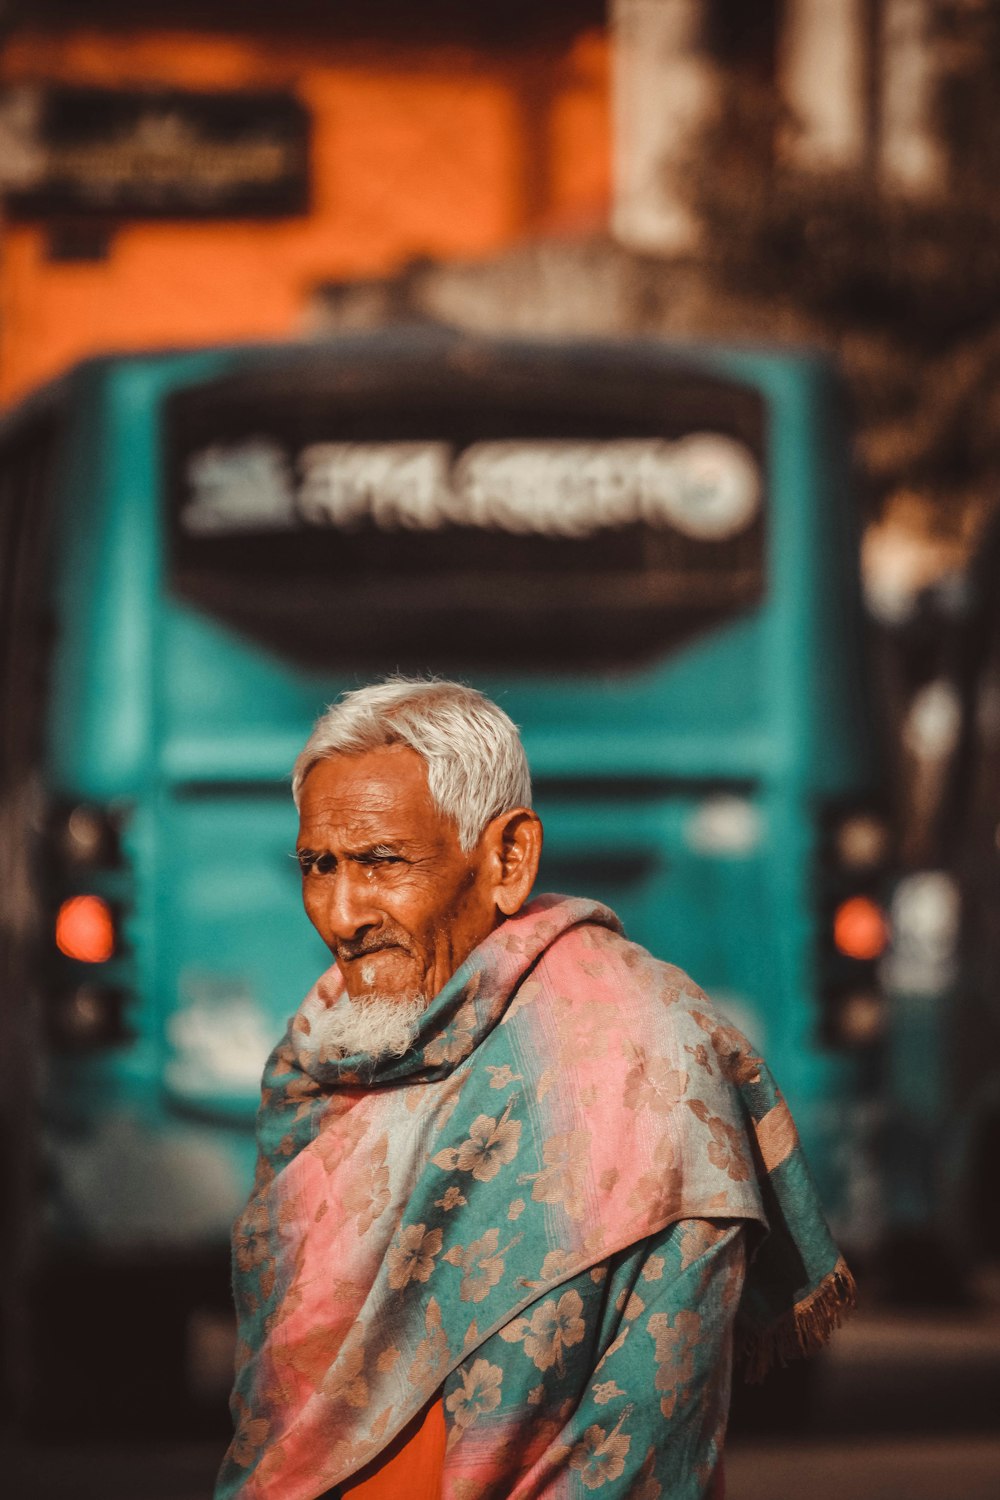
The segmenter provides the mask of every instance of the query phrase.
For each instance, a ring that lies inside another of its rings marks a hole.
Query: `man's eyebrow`
[[[406,848],[405,842],[380,841],[372,844],[362,843],[345,851],[348,858],[372,856],[379,857],[392,857],[404,853]],[[290,852],[290,857],[301,861],[318,858],[321,852],[309,846],[301,846]]]

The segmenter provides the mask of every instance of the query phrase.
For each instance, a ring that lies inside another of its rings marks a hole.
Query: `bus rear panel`
[[[289,770],[317,712],[342,690],[391,671],[458,675],[496,698],[522,728],[547,837],[540,887],[608,901],[632,937],[690,973],[767,1054],[796,1114],[831,1216],[847,1238],[870,1222],[874,1187],[863,1148],[871,1121],[878,1026],[851,1025],[874,985],[872,959],[837,952],[830,926],[846,898],[868,891],[873,873],[843,857],[842,826],[866,815],[877,779],[860,655],[860,611],[838,386],[825,363],[806,356],[637,342],[506,343],[426,330],[342,338],[330,344],[101,361],[77,370],[61,389],[59,455],[45,502],[46,594],[53,616],[37,772],[44,800],[41,996],[49,1059],[45,1106],[49,1241],[114,1254],[188,1254],[221,1245],[248,1185],[260,1072],[265,1056],[328,956],[301,912]]]

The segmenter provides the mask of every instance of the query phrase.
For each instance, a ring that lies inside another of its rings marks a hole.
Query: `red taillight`
[[[57,948],[66,956],[77,961],[96,964],[105,962],[111,958],[115,950],[115,930],[113,912],[107,901],[97,895],[76,895],[62,902],[57,913],[55,925],[55,940]]]
[[[861,961],[872,961],[881,957],[889,943],[889,927],[883,908],[872,897],[857,895],[842,902],[835,911],[833,922],[833,938],[836,949],[846,957]]]

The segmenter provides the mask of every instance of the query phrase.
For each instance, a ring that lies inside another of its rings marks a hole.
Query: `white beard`
[[[311,1038],[322,1060],[360,1055],[371,1057],[401,1057],[412,1048],[427,1001],[420,995],[392,997],[374,993],[354,1002],[345,994],[328,1010],[312,1023]]]

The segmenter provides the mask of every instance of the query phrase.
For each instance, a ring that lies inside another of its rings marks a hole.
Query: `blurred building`
[[[0,291],[3,396],[14,396],[84,354],[99,350],[289,334],[299,329],[316,283],[392,272],[415,258],[486,257],[531,234],[598,230],[606,222],[609,192],[608,43],[601,0],[550,0],[541,8],[522,3],[380,0],[361,6],[290,0],[280,7],[212,0],[137,8],[109,0],[33,0],[4,8],[0,165],[6,200]]]
[[[850,376],[860,416],[861,454],[877,509],[898,493],[929,497],[932,514],[963,515],[989,509],[1000,475],[994,411],[1000,398],[1000,211],[992,201],[1000,149],[992,102],[1000,66],[1000,11],[987,0],[568,0],[423,0],[370,0],[365,6],[290,0],[276,12],[258,0],[182,0],[137,10],[119,0],[7,0],[0,56],[0,178],[5,204],[0,257],[0,398],[12,398],[91,351],[313,333],[413,316],[522,331],[612,331],[804,341],[833,348]]]

